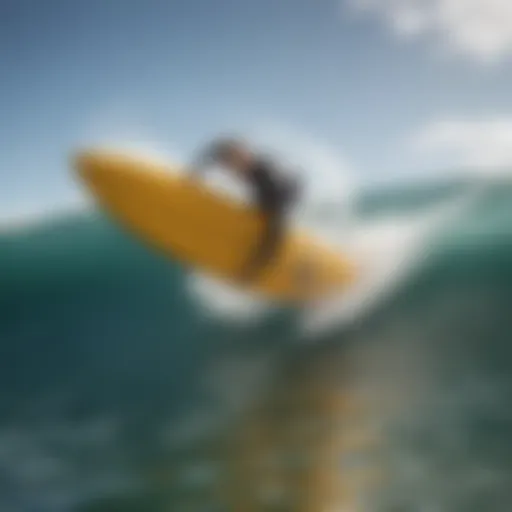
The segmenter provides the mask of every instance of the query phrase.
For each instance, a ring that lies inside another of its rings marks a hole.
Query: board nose
[[[72,163],[73,167],[80,177],[81,177],[88,181],[93,177],[92,175],[100,169],[99,160],[98,156],[92,152],[87,150],[80,150],[75,153],[72,157]]]
[[[83,150],[76,152],[72,158],[72,165],[80,179],[89,187],[96,188],[111,182],[115,177],[115,172],[116,166],[114,165],[115,161],[110,154],[97,151]]]

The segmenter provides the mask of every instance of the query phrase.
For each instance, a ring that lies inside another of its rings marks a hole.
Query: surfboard
[[[89,150],[74,154],[74,166],[82,182],[102,209],[118,223],[145,243],[187,266],[237,285],[237,277],[255,249],[265,225],[264,217],[254,207],[235,200],[227,195],[214,191],[203,182],[193,179],[178,166],[153,161],[147,158],[115,151]],[[324,297],[349,285],[357,276],[355,263],[312,235],[291,229],[274,258],[259,272],[256,278],[244,286],[256,293],[279,301],[296,302]]]

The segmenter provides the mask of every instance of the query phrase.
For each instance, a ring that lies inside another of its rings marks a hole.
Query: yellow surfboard
[[[74,162],[81,178],[102,208],[122,225],[147,243],[183,263],[236,284],[236,279],[257,244],[265,222],[257,210],[213,191],[201,182],[190,179],[176,167],[163,165],[137,156],[105,151],[86,151],[76,155]],[[356,276],[354,263],[310,236],[293,231],[286,239],[275,257],[261,271],[255,280],[246,285],[253,291],[275,299],[291,302],[320,298],[343,288],[354,280]]]

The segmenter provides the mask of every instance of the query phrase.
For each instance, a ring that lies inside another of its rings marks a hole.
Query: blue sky
[[[226,131],[250,134],[271,127],[292,138],[295,133],[312,148],[324,147],[363,181],[416,175],[452,165],[504,166],[512,162],[512,12],[506,0],[336,0],[173,0],[4,0],[0,7],[0,60],[2,64],[0,107],[0,217],[72,202],[81,195],[70,177],[67,159],[73,148],[86,143],[110,139],[142,140],[185,158],[210,137]]]

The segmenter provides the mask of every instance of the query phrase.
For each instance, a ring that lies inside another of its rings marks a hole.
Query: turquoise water
[[[306,388],[327,371],[345,376],[357,369],[363,374],[385,376],[390,360],[406,359],[399,377],[395,366],[387,375],[398,391],[407,388],[414,396],[397,410],[376,406],[371,425],[379,424],[381,444],[385,447],[386,484],[377,491],[367,490],[368,510],[504,511],[512,506],[512,411],[512,347],[512,187],[496,186],[461,219],[437,236],[424,263],[395,293],[355,325],[342,325],[303,344],[296,331],[296,312],[284,311],[257,322],[235,324],[206,316],[188,290],[187,275],[179,265],[154,255],[97,213],[57,219],[0,234],[0,511],[177,511],[236,510],[237,487],[245,485],[249,494],[255,481],[248,475],[246,483],[229,462],[243,447],[233,441],[247,417],[281,391]],[[372,192],[360,204],[360,215],[379,218],[391,210],[405,216],[421,207],[462,191],[464,183]],[[276,505],[259,498],[254,490],[254,510],[304,510],[298,501]],[[370,366],[360,350],[374,354]],[[264,414],[277,420],[282,410]],[[346,365],[355,358],[360,366]]]

